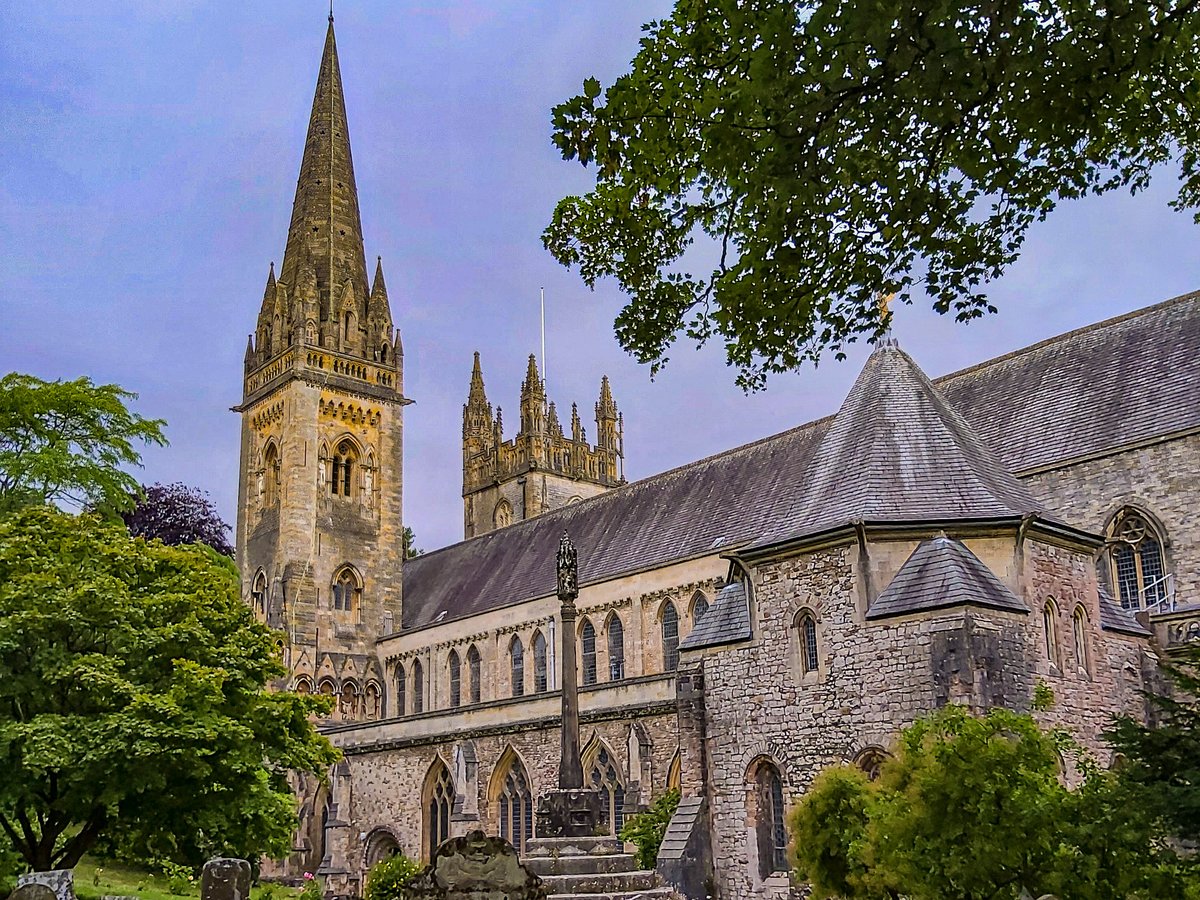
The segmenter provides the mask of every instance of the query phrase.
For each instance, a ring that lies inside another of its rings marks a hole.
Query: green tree
[[[414,530],[409,526],[404,526],[402,536],[404,555],[406,559],[410,559],[420,555],[425,551],[416,547],[416,540]]]
[[[1130,0],[1115,5],[1087,0],[1012,1],[967,5],[947,0],[678,0],[669,19],[648,23],[631,71],[604,90],[595,78],[553,111],[554,141],[565,158],[596,165],[595,188],[560,201],[542,240],[560,263],[578,268],[587,285],[613,276],[630,300],[615,323],[622,347],[657,370],[677,336],[721,340],[743,388],[761,388],[767,374],[790,369],[863,336],[879,337],[890,319],[876,298],[894,292],[907,303],[921,290],[936,310],[966,321],[993,310],[983,289],[1017,258],[1028,229],[1064,199],[1148,186],[1154,166],[1176,159],[1183,178],[1176,208],[1200,204],[1200,5],[1194,0]],[[686,255],[699,236],[710,253]]]
[[[421,865],[416,861],[398,852],[392,856],[375,864],[368,873],[364,888],[364,900],[401,900],[404,896],[402,885],[421,871]]]
[[[1158,835],[1155,816],[1114,776],[1097,770],[1063,734],[1042,731],[1031,716],[998,709],[976,718],[962,707],[949,706],[902,731],[895,758],[886,763],[877,783],[850,767],[836,767],[821,774],[790,815],[792,861],[799,876],[813,883],[816,896],[852,898],[1015,898],[1052,893],[1063,898],[1141,898],[1192,895],[1175,859]],[[1080,788],[1070,789],[1060,780],[1061,752],[1074,756],[1084,777]]]
[[[1160,721],[1150,726],[1128,717],[1118,718],[1108,738],[1118,752],[1126,758],[1120,774],[1128,781],[1144,787],[1150,800],[1180,838],[1200,842],[1200,699],[1200,647],[1162,664],[1173,688],[1169,693],[1152,694],[1150,698]]]
[[[31,869],[70,867],[101,839],[141,856],[197,864],[215,852],[245,857],[286,853],[295,821],[295,800],[286,778],[289,771],[322,772],[337,756],[327,741],[316,733],[309,717],[328,711],[328,699],[268,691],[266,685],[285,674],[273,633],[257,622],[239,598],[237,576],[228,560],[206,546],[171,547],[130,537],[123,524],[88,515],[73,517],[48,506],[26,508],[0,520],[0,768],[0,830]]]
[[[653,869],[656,864],[659,850],[667,829],[680,801],[680,791],[676,788],[672,788],[660,795],[646,812],[633,815],[626,819],[619,835],[623,841],[634,843],[637,848],[637,865],[643,869]]]
[[[60,503],[79,508],[128,509],[141,494],[138,482],[121,468],[141,466],[137,445],[166,445],[162,420],[149,420],[129,411],[125,404],[137,396],[114,385],[95,385],[89,378],[48,382],[29,375],[12,372],[0,379],[0,513],[31,504]]]

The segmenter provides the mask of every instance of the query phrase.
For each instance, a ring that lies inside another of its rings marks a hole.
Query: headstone
[[[521,863],[515,848],[502,838],[486,836],[482,831],[473,831],[462,837],[453,838],[441,845],[434,854],[429,866],[400,887],[403,900],[543,900],[548,896],[546,888],[538,876],[528,871]]]
[[[35,882],[30,882],[18,886],[10,895],[10,900],[56,900],[56,895],[52,889],[43,884]]]
[[[74,869],[58,869],[46,871],[28,873],[17,878],[17,888],[28,885],[41,885],[52,891],[56,900],[75,900],[74,883]]]
[[[215,858],[204,864],[201,879],[201,900],[249,900],[251,887],[251,868],[248,861],[234,858]]]

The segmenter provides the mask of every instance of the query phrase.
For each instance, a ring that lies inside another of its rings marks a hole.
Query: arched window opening
[[[532,643],[532,648],[534,660],[534,693],[546,692],[548,688],[547,655],[547,647],[546,640],[539,630],[534,636]]]
[[[334,610],[356,616],[360,608],[361,594],[361,582],[355,570],[349,566],[345,566],[336,573],[332,587],[332,602]]]
[[[596,635],[594,627],[589,620],[585,619],[581,631],[580,639],[581,645],[582,681],[583,685],[592,685],[597,683],[597,668]]]
[[[312,693],[312,685],[310,680],[306,676],[302,676],[297,678],[295,683],[294,692],[301,695],[308,695]]]
[[[373,682],[367,684],[364,692],[363,711],[365,716],[369,719],[374,720],[380,718],[380,700],[381,696],[379,686]]]
[[[461,671],[460,658],[457,651],[452,650],[449,657],[450,699],[450,704],[451,708],[458,708],[461,704]]]
[[[262,502],[264,507],[271,507],[276,505],[278,500],[280,480],[280,465],[278,448],[272,443],[267,446],[263,456],[263,491]]]
[[[352,475],[357,456],[354,446],[350,441],[344,440],[337,446],[331,469],[330,484],[330,494],[350,497],[352,493]]]
[[[448,768],[439,759],[434,770],[427,779],[428,784],[425,809],[427,813],[426,828],[426,860],[430,860],[438,847],[450,837],[450,820],[453,809],[455,795],[453,783]]]
[[[1087,616],[1082,606],[1077,606],[1072,617],[1074,650],[1077,667],[1083,675],[1090,675],[1091,669],[1088,646],[1087,633]]]
[[[511,505],[506,499],[501,499],[496,505],[493,515],[493,523],[494,527],[499,528],[505,527],[511,524],[513,519],[513,514]]]
[[[335,687],[332,680],[326,679],[320,682],[319,691],[321,695],[332,697],[335,695]]]
[[[871,747],[864,750],[855,758],[854,763],[867,777],[871,781],[876,781],[880,776],[884,765],[888,758],[888,754],[879,747]]]
[[[396,715],[401,717],[406,715],[406,693],[407,695],[406,673],[405,666],[401,663],[397,663],[395,670],[395,711]]]
[[[757,836],[759,876],[765,878],[778,871],[787,871],[786,855],[787,837],[784,823],[785,819],[784,799],[781,776],[775,765],[768,760],[762,758],[753,771],[751,818]]]
[[[601,795],[601,804],[609,834],[617,834],[624,825],[624,811],[625,791],[616,764],[607,748],[601,745],[588,769],[587,784]]]
[[[661,628],[664,671],[673,671],[677,668],[679,655],[678,648],[679,643],[678,616],[677,610],[671,601],[667,601],[663,608],[661,618]]]
[[[511,693],[513,697],[519,697],[524,695],[524,649],[519,637],[514,636],[510,645],[511,681]]]
[[[1044,649],[1049,663],[1056,670],[1061,668],[1057,630],[1057,609],[1052,599],[1048,600],[1043,609]]]
[[[260,569],[256,574],[251,589],[251,597],[253,610],[256,616],[259,620],[266,620],[266,614],[267,580],[264,572]]]
[[[477,704],[481,702],[481,659],[480,654],[476,646],[472,644],[467,653],[468,667],[468,673],[470,681],[469,694],[471,704]]]
[[[496,801],[500,835],[515,847],[519,855],[524,856],[526,842],[533,836],[534,814],[533,797],[529,783],[529,779],[524,767],[515,755],[510,753],[506,772]]]
[[[353,314],[347,311],[344,316],[344,330],[343,339],[348,341],[350,338],[354,323]]]
[[[819,654],[816,623],[815,618],[811,612],[803,611],[800,616],[797,624],[800,650],[801,675],[817,674],[819,667]]]
[[[415,659],[412,665],[413,684],[412,697],[412,707],[414,715],[424,712],[424,680],[423,665],[419,659]]]
[[[1115,518],[1109,530],[1109,538],[1112,582],[1121,604],[1126,609],[1144,609],[1168,600],[1169,578],[1166,574],[1162,546],[1162,539],[1147,517],[1131,509],[1125,509]]]
[[[388,360],[388,346],[386,342],[381,344],[380,351],[380,362],[386,364]]]
[[[625,678],[623,628],[620,618],[614,614],[608,621],[608,637],[609,677],[611,681],[618,681]]]
[[[694,595],[692,601],[692,617],[693,625],[699,622],[708,610],[709,604],[705,595],[698,590]]]

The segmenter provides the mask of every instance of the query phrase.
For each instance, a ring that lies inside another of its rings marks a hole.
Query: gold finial
[[[886,319],[890,312],[890,305],[896,296],[896,291],[886,293],[880,292],[878,302],[880,313],[880,317],[881,321]]]

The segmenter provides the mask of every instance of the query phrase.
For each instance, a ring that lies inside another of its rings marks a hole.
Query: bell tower
[[[341,718],[372,718],[382,714],[384,682],[373,653],[374,639],[399,624],[401,607],[402,529],[402,442],[403,356],[399,333],[394,327],[380,259],[369,282],[333,21],[330,16],[282,263],[277,274],[271,264],[255,330],[246,349],[243,400],[235,409],[242,417],[237,549],[244,598],[269,625],[283,632],[293,688],[336,694]]]

